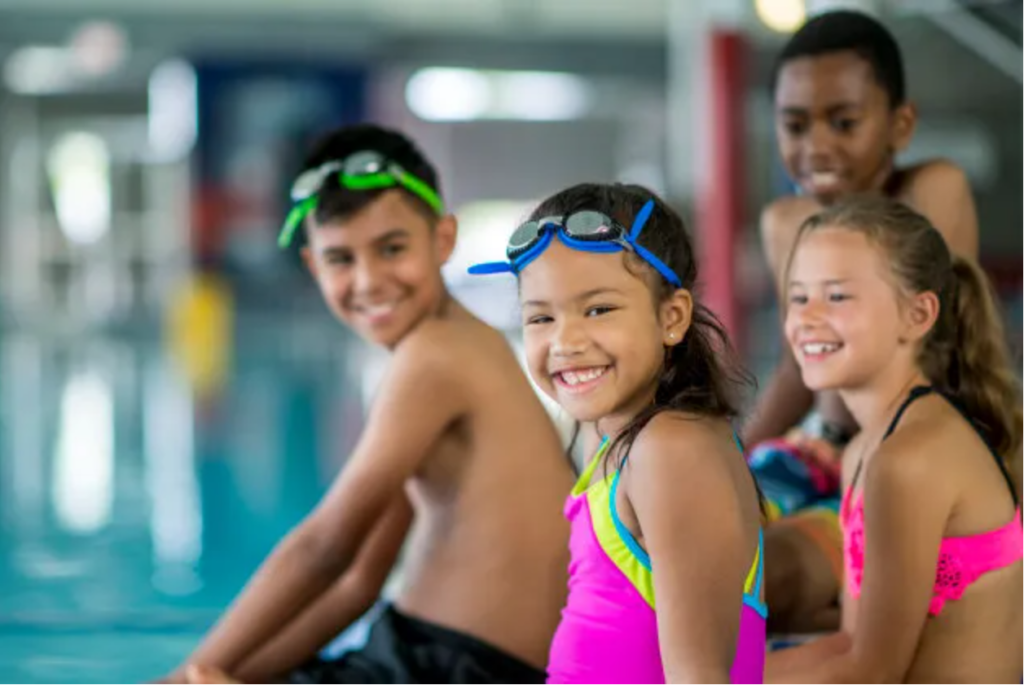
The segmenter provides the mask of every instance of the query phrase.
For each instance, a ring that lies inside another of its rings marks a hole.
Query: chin
[[[841,389],[846,386],[844,379],[836,374],[816,373],[817,372],[808,373],[804,372],[802,375],[803,384],[810,390],[816,392]]]
[[[595,422],[607,415],[607,411],[593,403],[574,401],[558,395],[555,395],[551,398],[562,407],[573,419],[582,423],[590,423]]]

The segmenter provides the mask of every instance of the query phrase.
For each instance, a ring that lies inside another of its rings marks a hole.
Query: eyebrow
[[[372,243],[376,245],[380,245],[396,239],[408,237],[409,231],[403,228],[394,228],[373,239]],[[321,255],[330,256],[350,252],[353,248],[346,246],[329,246],[321,250]]]
[[[571,301],[583,301],[602,294],[624,294],[620,290],[613,288],[603,287],[588,290],[573,297]],[[544,306],[550,303],[544,300],[529,300],[522,303],[522,307],[531,306]]]
[[[848,278],[842,278],[838,279],[827,279],[823,281],[819,281],[820,284],[827,286],[840,285],[848,283],[852,280]],[[792,280],[788,283],[791,287],[796,285],[803,286],[807,284],[802,281]]]
[[[849,102],[841,102],[828,105],[825,109],[826,113],[833,114],[849,110],[857,110],[862,106]],[[784,116],[805,116],[810,112],[811,108],[807,107],[789,106],[784,106],[778,109],[778,113]]]
[[[373,239],[373,243],[380,244],[398,238],[408,237],[409,231],[403,228],[394,228],[379,236]]]

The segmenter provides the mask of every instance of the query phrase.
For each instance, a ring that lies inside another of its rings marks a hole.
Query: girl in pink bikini
[[[695,301],[692,291],[698,273],[683,221],[649,191],[636,186],[583,184],[564,191],[543,202],[512,236],[507,251],[508,261],[474,267],[473,273],[514,272],[519,278],[528,366],[536,383],[578,421],[593,424],[604,437],[567,501],[565,513],[571,523],[569,596],[551,646],[548,673],[550,683],[763,682],[766,610],[762,590],[763,565],[758,494],[730,424],[737,407],[734,392],[743,376],[722,360],[730,345],[712,313]]]
[[[943,239],[924,217],[893,201],[858,199],[830,208],[807,221],[801,229],[790,263],[786,333],[809,389],[837,389],[861,427],[844,460],[844,495],[840,516],[843,529],[846,582],[841,633],[804,646],[770,655],[767,677],[778,682],[1019,682],[1022,659],[1022,531],[1017,491],[1005,462],[1019,453],[1021,438],[1021,399],[993,296],[984,275],[973,263],[951,256]]]

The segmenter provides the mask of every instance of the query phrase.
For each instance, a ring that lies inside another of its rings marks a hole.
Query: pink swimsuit
[[[619,471],[589,485],[596,465],[601,462],[610,441],[605,440],[566,502],[565,515],[571,523],[569,581],[569,597],[551,646],[548,670],[550,683],[665,683],[665,676],[659,647],[652,571],[649,557],[619,518],[614,502],[619,480]],[[763,570],[762,545],[760,541],[745,583],[736,651],[730,675],[732,682],[763,683],[767,610],[760,598]]]
[[[930,615],[938,615],[946,601],[961,599],[966,588],[984,574],[1012,564],[1024,557],[1024,535],[1018,506],[1011,521],[996,530],[969,536],[942,538],[933,594],[929,608]],[[859,597],[864,565],[864,518],[863,493],[853,496],[853,490],[862,469],[859,464],[851,485],[844,496],[840,512],[844,541],[844,557],[848,590],[853,597]],[[936,391],[928,386],[913,389],[897,413],[885,436],[891,435],[907,407],[915,400]],[[1009,486],[1016,504],[1016,492],[1000,458],[991,451]],[[964,414],[969,423],[975,424]]]

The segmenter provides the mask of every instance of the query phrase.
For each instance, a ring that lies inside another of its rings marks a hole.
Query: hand
[[[819,437],[813,436],[798,427],[786,433],[785,439],[804,452],[820,466],[827,469],[835,469],[839,468],[841,453],[833,444]]]
[[[186,672],[186,682],[192,685],[219,684],[225,684],[241,683],[241,681],[234,679],[219,669],[192,664],[187,667]]]

